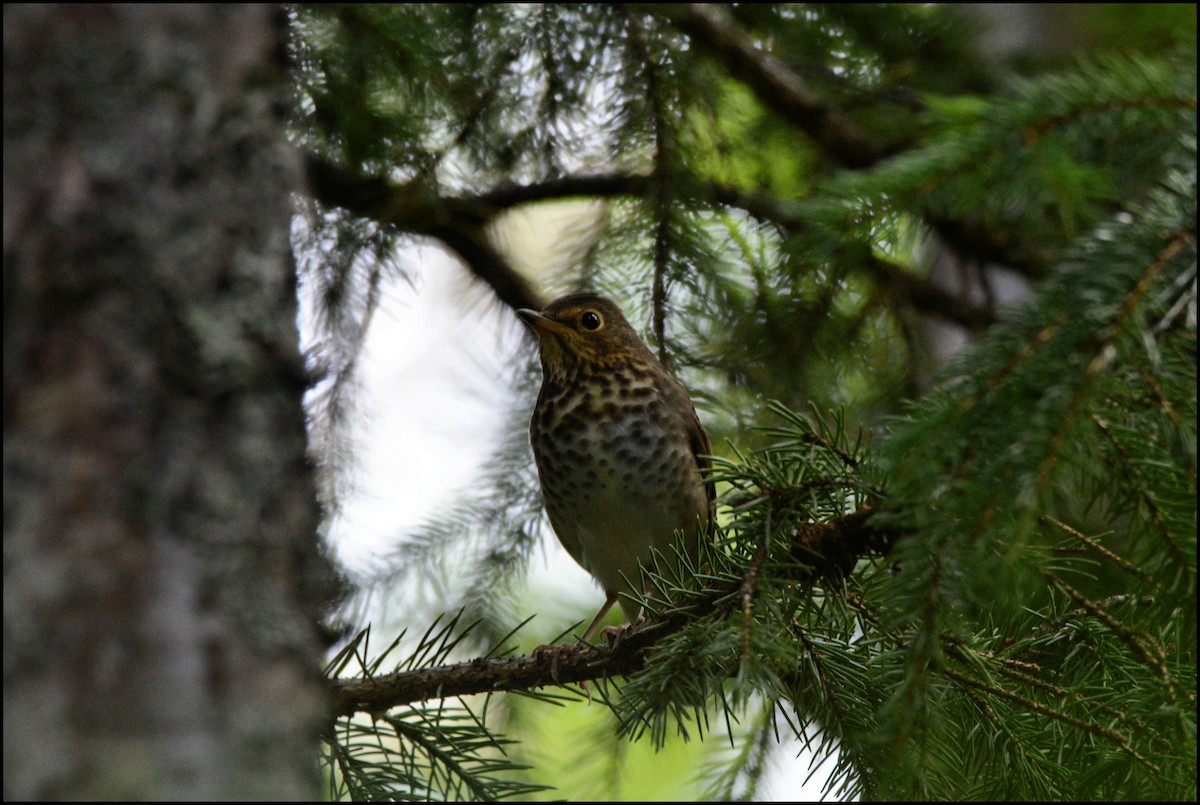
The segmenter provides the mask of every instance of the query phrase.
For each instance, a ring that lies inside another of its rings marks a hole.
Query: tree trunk
[[[294,275],[289,257],[289,199],[299,177],[283,131],[285,18],[272,6],[4,6],[4,793],[6,798],[291,799],[317,796],[316,741],[326,706],[320,675],[319,612],[332,595],[332,574],[321,550],[301,404],[305,383],[298,347]]]

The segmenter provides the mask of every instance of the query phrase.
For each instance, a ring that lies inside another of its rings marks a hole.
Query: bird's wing
[[[688,421],[689,446],[703,477],[709,504],[708,517],[708,524],[711,525],[714,512],[715,490],[715,483],[710,478],[709,474],[712,468],[710,443],[705,429],[689,400],[689,409],[691,414]]]
[[[581,542],[578,536],[570,526],[569,521],[563,521],[556,517],[554,512],[547,506],[547,514],[550,520],[552,528],[560,543],[574,560],[578,564],[590,573],[591,569],[586,559]]]

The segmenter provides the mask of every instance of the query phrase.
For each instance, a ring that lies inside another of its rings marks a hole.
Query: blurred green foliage
[[[703,584],[679,586],[679,599],[706,603],[611,700],[620,730],[591,723],[601,708],[559,711],[538,698],[492,699],[489,725],[519,739],[507,750],[536,768],[521,779],[556,785],[563,796],[752,796],[776,734],[797,736],[836,767],[826,786],[833,797],[937,799],[1195,799],[1195,5],[1008,5],[1005,19],[977,6],[857,5],[404,5],[295,8],[296,138],[310,159],[346,171],[350,191],[315,182],[300,269],[325,300],[327,354],[354,357],[345,335],[368,327],[375,290],[400,272],[392,256],[422,238],[438,238],[503,299],[513,286],[487,227],[516,206],[581,198],[602,200],[597,219],[561,246],[579,259],[543,290],[594,289],[613,297],[691,389],[721,460],[722,531]],[[543,526],[524,430],[538,375],[529,351],[511,375],[526,404],[517,405],[483,480],[391,556],[378,587],[408,619],[461,608],[480,624],[459,650],[490,650],[530,609],[519,584]],[[804,537],[865,512],[897,538],[886,558],[864,550],[845,578],[813,577],[820,558],[795,554]],[[732,716],[723,750],[671,745],[677,727]],[[464,571],[461,589],[426,583],[452,555]],[[647,761],[646,741],[623,745],[623,736],[647,735],[667,753]],[[434,746],[439,726],[421,713]],[[390,796],[414,795],[401,781]]]

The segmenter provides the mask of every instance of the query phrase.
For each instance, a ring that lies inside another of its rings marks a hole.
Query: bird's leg
[[[579,645],[586,644],[596,629],[613,605],[618,599],[618,594],[614,591],[606,591],[606,600],[605,602],[585,632],[581,640]],[[591,698],[591,694],[586,680],[581,680],[581,687],[588,696],[589,702]]]
[[[589,640],[604,617],[618,599],[618,594],[615,592],[607,592],[605,602],[586,630],[580,642],[586,644]]]

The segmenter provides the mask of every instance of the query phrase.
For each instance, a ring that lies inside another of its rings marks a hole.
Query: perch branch
[[[460,663],[360,678],[338,678],[330,681],[336,716],[348,716],[360,711],[379,713],[398,706],[434,698],[503,691],[518,691],[634,673],[643,667],[649,649],[663,637],[680,629],[694,616],[717,609],[719,602],[738,592],[742,580],[736,579],[729,590],[721,587],[707,588],[686,612],[675,610],[664,617],[628,631],[613,646],[581,646],[572,651],[560,653],[553,671],[550,653],[510,658],[489,659],[479,658]],[[858,557],[887,552],[899,534],[870,524],[874,509],[864,507],[834,522],[814,524],[791,537],[789,549],[807,564],[801,582],[829,576],[845,576]]]

